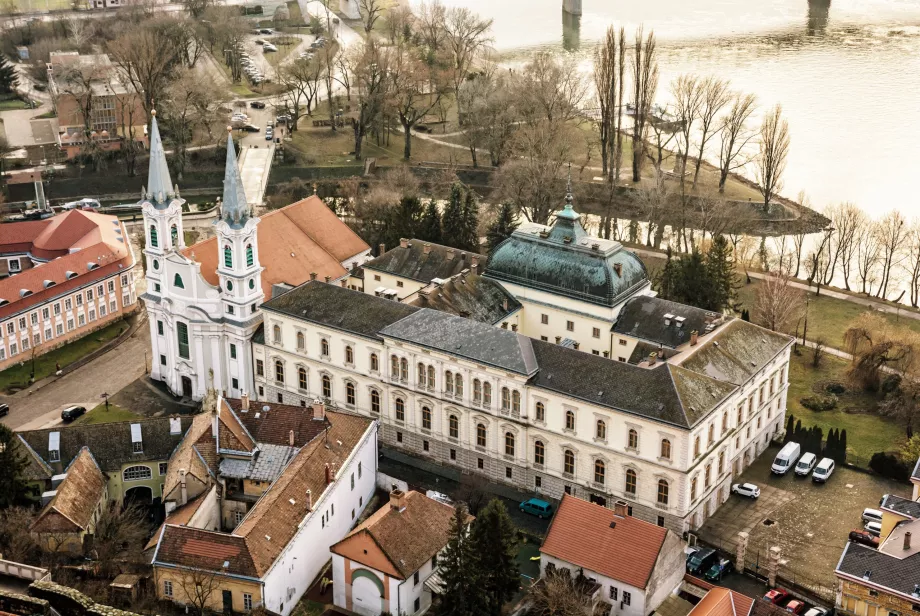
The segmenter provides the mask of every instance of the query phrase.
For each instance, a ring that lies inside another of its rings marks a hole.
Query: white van
[[[800,455],[801,449],[799,444],[794,442],[787,442],[777,455],[770,469],[774,474],[783,475],[795,464]]]
[[[825,482],[829,479],[835,468],[835,465],[833,460],[829,458],[824,458],[818,463],[812,475],[813,482]]]
[[[801,476],[808,476],[815,465],[817,459],[815,454],[809,452],[802,455],[795,467],[794,474]]]

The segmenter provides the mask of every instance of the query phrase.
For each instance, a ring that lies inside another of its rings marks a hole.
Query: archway
[[[352,573],[352,610],[359,614],[371,616],[375,616],[384,610],[383,599],[383,585],[379,578],[370,571],[359,569]]]
[[[124,506],[135,504],[143,506],[148,506],[152,504],[153,500],[153,492],[151,488],[147,486],[135,486],[125,491],[123,502]]]

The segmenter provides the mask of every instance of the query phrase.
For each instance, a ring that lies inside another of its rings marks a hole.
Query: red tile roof
[[[541,552],[564,561],[639,588],[645,588],[656,563],[661,548],[667,535],[666,529],[630,516],[616,516],[613,510],[565,494],[541,548]]]
[[[257,227],[259,260],[264,269],[261,275],[262,285],[266,300],[270,298],[273,284],[284,283],[297,286],[309,280],[311,273],[315,273],[321,281],[326,276],[336,279],[346,274],[346,269],[341,265],[342,261],[369,249],[368,245],[330,210],[318,197],[312,196],[264,215]],[[201,273],[207,282],[216,286],[219,282],[217,274],[218,254],[217,238],[213,237],[186,248],[182,253],[201,264]]]
[[[258,577],[253,561],[242,537],[224,533],[167,524],[164,530],[156,555],[155,563],[159,562],[201,568],[217,572],[254,577]]]
[[[184,526],[192,519],[211,491],[206,491],[169,513],[168,513],[165,521],[160,526],[145,546],[145,550],[151,549],[157,545],[163,528],[167,525]]]
[[[290,432],[294,431],[294,447],[301,447],[313,440],[325,427],[325,422],[313,419],[312,407],[305,407],[265,402],[250,401],[249,411],[243,411],[241,399],[225,399],[254,439],[259,443],[288,446],[290,442]],[[269,410],[265,411],[266,406]]]
[[[726,588],[716,586],[711,588],[706,595],[693,609],[688,616],[748,616],[754,603],[754,599]]]

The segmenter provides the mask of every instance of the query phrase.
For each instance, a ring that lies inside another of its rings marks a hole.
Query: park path
[[[264,194],[275,149],[274,143],[270,142],[266,147],[244,147],[241,153],[239,164],[241,177],[245,194],[249,203],[255,205],[262,205],[264,201]]]

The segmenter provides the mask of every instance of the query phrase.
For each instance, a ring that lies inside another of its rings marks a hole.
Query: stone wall
[[[48,601],[20,594],[0,590],[0,612],[4,612],[21,616],[48,616],[50,613],[50,606]]]
[[[48,604],[62,616],[140,616],[137,614],[121,610],[97,603],[82,593],[74,589],[51,582],[34,582],[29,588],[30,595]]]

